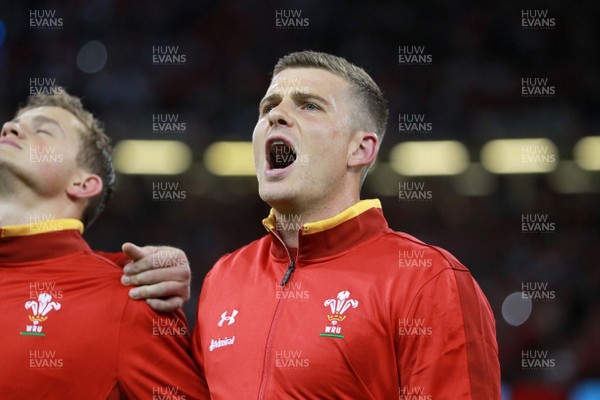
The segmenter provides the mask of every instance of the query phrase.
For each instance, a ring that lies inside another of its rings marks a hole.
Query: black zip
[[[284,286],[289,280],[291,276],[295,269],[296,264],[295,261],[291,260],[289,265],[280,284],[280,286]]]
[[[285,273],[281,282],[280,281],[280,286],[284,286],[290,279],[292,274],[295,270],[296,265],[296,261],[292,260],[291,254],[290,253],[285,243],[281,238],[278,233],[275,233],[271,228],[267,227],[267,228],[280,242],[283,246],[286,251],[287,254],[290,261],[290,263]]]

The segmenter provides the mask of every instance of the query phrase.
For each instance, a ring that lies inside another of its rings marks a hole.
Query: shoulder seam
[[[444,253],[448,251],[440,248],[440,247],[426,243],[420,240],[413,237],[408,236],[401,232],[397,232],[390,229],[385,233],[397,236],[403,239],[411,242],[428,248],[434,251],[440,255],[448,264],[449,269],[453,270],[464,271],[470,271],[457,260],[456,260],[463,268],[458,268],[454,265],[455,261],[451,259]]]

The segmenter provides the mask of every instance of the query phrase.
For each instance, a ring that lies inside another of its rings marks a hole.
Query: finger
[[[165,281],[179,281],[188,284],[190,280],[190,270],[186,268],[170,268],[166,269],[151,269],[132,275],[124,275],[121,280],[124,285],[149,285],[159,283]]]
[[[150,307],[159,312],[172,312],[182,307],[184,302],[182,298],[178,297],[172,297],[165,299],[147,299],[146,301]]]
[[[148,246],[141,248],[136,247],[144,251],[149,250],[143,257],[138,259],[124,267],[124,271],[126,275],[131,275],[146,271],[153,269],[168,268],[181,267],[185,269],[189,269],[189,263],[185,254],[182,250],[176,248],[164,246],[160,247]]]
[[[180,296],[189,298],[189,288],[186,282],[168,281],[154,284],[141,286],[134,288],[129,291],[129,296],[133,299],[137,299],[160,298],[174,296]]]
[[[147,246],[141,247],[129,242],[127,242],[122,245],[122,250],[128,257],[134,261],[136,261],[142,258],[151,254],[156,248],[152,246]]]
[[[123,272],[127,275],[132,275],[137,274],[154,269],[161,268],[157,264],[157,260],[153,252],[141,258],[128,264],[123,268]]]

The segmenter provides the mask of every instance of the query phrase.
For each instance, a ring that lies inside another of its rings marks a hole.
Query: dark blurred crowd
[[[336,53],[365,68],[380,86],[389,100],[390,120],[379,158],[385,163],[392,146],[403,141],[451,139],[463,142],[476,162],[482,145],[493,138],[547,137],[558,146],[561,161],[573,159],[572,148],[579,138],[600,133],[600,85],[598,3],[565,4],[554,1],[506,5],[500,2],[473,4],[430,2],[289,1],[241,2],[177,1],[151,2],[89,0],[78,2],[53,1],[5,2],[0,6],[0,116],[6,121],[29,93],[31,77],[52,77],[71,93],[83,97],[85,105],[105,122],[108,134],[117,142],[123,139],[176,139],[190,144],[195,161],[185,174],[174,176],[118,176],[116,194],[108,210],[85,235],[94,248],[117,251],[124,240],[144,244],[170,244],[186,250],[194,272],[193,299],[185,308],[191,323],[195,321],[195,308],[203,277],[220,256],[265,234],[261,221],[270,210],[259,198],[254,177],[215,177],[203,166],[203,150],[215,140],[251,140],[259,101],[268,86],[270,71],[279,57],[291,51],[309,49]],[[497,178],[495,189],[489,195],[465,197],[454,190],[453,177],[420,178],[432,192],[431,202],[399,201],[396,189],[401,178],[392,174],[376,185],[365,183],[363,198],[379,197],[391,227],[447,249],[472,270],[495,312],[503,380],[507,386],[506,398],[563,399],[580,381],[600,382],[600,265],[593,253],[600,240],[599,192],[558,194],[542,175],[504,176]],[[555,298],[532,302],[531,316],[520,326],[508,325],[502,314],[503,301],[527,282],[545,283]],[[94,40],[102,42],[107,52],[106,64],[96,73],[82,72],[76,61],[82,45]],[[549,98],[523,98],[520,93],[522,77],[546,77],[556,88],[556,95]],[[398,114],[421,113],[433,126],[431,132],[412,134],[398,132]],[[156,201],[151,194],[153,182],[176,181],[188,194],[182,201]],[[544,233],[523,233],[520,218],[525,213],[546,213],[557,229]],[[184,133],[153,132],[152,119],[155,113],[174,113],[188,125]],[[432,57],[430,65],[398,65],[399,46],[422,46]],[[552,29],[524,29],[522,21],[523,9],[545,10],[556,22]],[[31,29],[30,10],[54,10],[63,21],[61,29]],[[183,65],[156,65],[153,61],[153,46],[170,46],[186,56]],[[524,350],[543,350],[556,362],[553,368],[523,368]],[[277,10],[296,10],[309,24],[295,29],[276,26]]]

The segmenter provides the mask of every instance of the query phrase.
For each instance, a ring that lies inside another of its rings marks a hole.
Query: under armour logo
[[[227,321],[227,325],[233,325],[231,324],[235,323],[235,316],[239,313],[237,312],[239,311],[234,309],[231,315],[232,316],[228,316],[226,311],[221,314],[221,319],[219,323],[218,324],[219,327],[222,327],[225,321]]]

